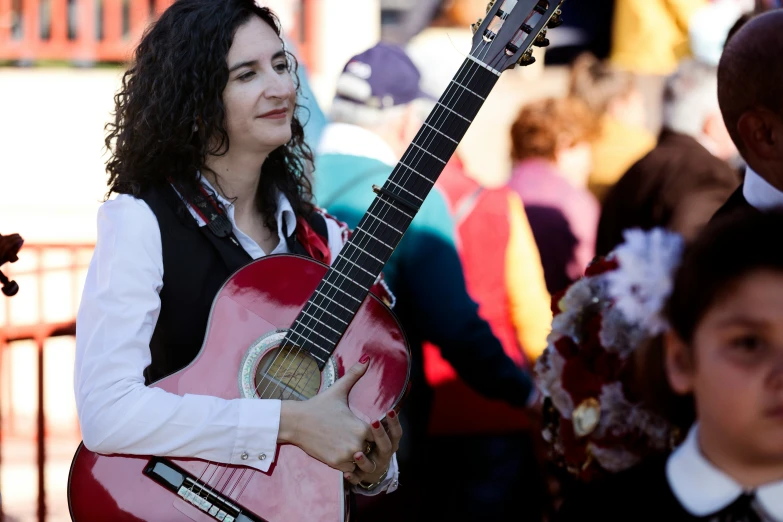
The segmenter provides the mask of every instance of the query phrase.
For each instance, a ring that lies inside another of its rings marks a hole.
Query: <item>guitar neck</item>
[[[499,75],[468,57],[459,70],[383,186],[373,188],[377,195],[339,255],[294,323],[289,334],[290,342],[310,352],[322,366],[331,354],[379,275],[406,231],[498,79]]]

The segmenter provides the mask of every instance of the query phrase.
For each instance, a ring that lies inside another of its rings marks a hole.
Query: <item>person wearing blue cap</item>
[[[521,409],[536,402],[537,396],[530,377],[508,357],[486,321],[479,316],[477,305],[468,294],[455,240],[454,224],[445,200],[436,186],[429,195],[384,269],[386,281],[397,298],[395,309],[410,343],[413,357],[412,390],[402,414],[406,435],[398,454],[405,485],[396,503],[405,512],[396,515],[394,506],[385,506],[382,518],[416,520],[416,494],[426,494],[432,459],[423,450],[432,391],[426,385],[422,361],[422,343],[429,342],[439,347],[443,356],[454,368],[464,382],[486,397],[503,400]],[[420,72],[401,48],[381,43],[351,59],[339,78],[331,112],[332,123],[326,127],[315,153],[314,194],[319,205],[352,228],[356,227],[374,198],[373,184],[382,186],[423,122],[427,110],[433,106],[432,98],[420,88]],[[470,458],[483,458],[476,448],[465,448],[474,453]],[[437,502],[428,491],[428,503]]]

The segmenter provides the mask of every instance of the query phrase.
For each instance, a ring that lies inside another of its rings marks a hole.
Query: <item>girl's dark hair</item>
[[[107,124],[106,146],[112,153],[107,165],[109,192],[139,195],[148,188],[163,186],[168,179],[187,190],[197,190],[199,186],[198,171],[204,168],[207,156],[226,154],[230,145],[225,125],[225,108],[221,96],[228,80],[227,56],[237,29],[253,16],[258,16],[280,35],[279,21],[269,9],[257,6],[253,0],[176,0],[145,33],[135,52],[133,62],[123,77],[121,90],[115,95],[114,121]],[[305,143],[303,126],[297,116],[298,106],[292,121],[292,136],[289,142],[270,153],[262,167],[256,203],[270,229],[276,229],[277,189],[286,195],[297,215],[308,217],[313,209],[310,183],[306,175],[306,164],[312,161],[312,152]],[[296,59],[289,54],[292,75],[296,73]]]
[[[776,239],[783,234],[783,213],[763,214],[754,210],[743,210],[712,221],[687,248],[674,280],[674,287],[667,306],[666,314],[674,333],[687,344],[691,344],[697,327],[710,308],[731,290],[739,280],[759,270],[773,270],[783,274],[783,242]],[[679,396],[669,387],[665,367],[663,337],[655,337],[636,351],[636,382],[646,405],[669,420],[684,435],[695,420],[696,415],[693,396]]]
[[[783,241],[778,240],[783,234],[783,213],[777,212],[763,214],[754,210],[739,211],[710,223],[686,251],[674,281],[674,288],[668,304],[667,315],[673,330],[684,342],[691,343],[696,328],[710,307],[730,290],[733,284],[753,272],[760,270],[771,270],[783,273]]]

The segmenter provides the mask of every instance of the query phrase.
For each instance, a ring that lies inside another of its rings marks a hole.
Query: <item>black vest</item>
[[[238,269],[252,261],[252,257],[240,247],[232,243],[229,238],[220,238],[211,233],[207,227],[200,227],[175,191],[168,185],[164,188],[152,188],[142,193],[139,198],[146,202],[157,218],[161,237],[163,266],[163,285],[160,295],[161,304],[159,316],[150,343],[152,362],[144,371],[146,385],[150,384],[187,366],[198,354],[202,346],[213,300],[227,279]],[[326,239],[327,235],[326,223],[320,213],[314,212],[309,220],[314,231]],[[287,239],[289,252],[308,256],[305,249],[296,240],[295,235]]]

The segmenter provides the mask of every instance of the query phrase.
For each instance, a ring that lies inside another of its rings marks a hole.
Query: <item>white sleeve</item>
[[[384,492],[387,493],[392,493],[399,487],[399,468],[395,453],[392,457],[386,477],[377,488],[371,491],[368,491],[357,486],[352,486],[352,490],[356,493],[368,496],[373,496]]]
[[[163,283],[162,245],[157,219],[146,203],[130,196],[123,195],[103,204],[98,213],[98,234],[95,251],[88,272],[77,319],[74,385],[78,414],[85,446],[92,451],[107,454],[115,453],[197,458],[222,463],[248,466],[266,472],[274,460],[280,419],[281,402],[277,400],[239,399],[229,400],[200,395],[181,396],[145,386],[143,372],[151,361],[149,343],[160,312],[160,293]]]

